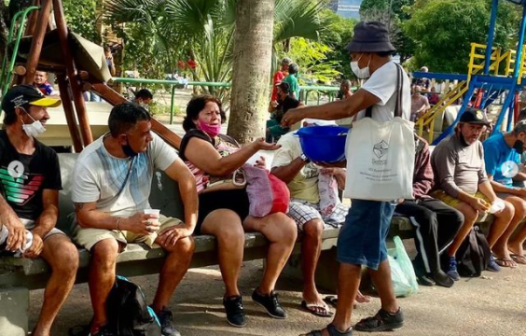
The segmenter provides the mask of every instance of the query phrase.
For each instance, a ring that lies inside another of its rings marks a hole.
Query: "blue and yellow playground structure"
[[[504,100],[494,122],[493,133],[512,129],[514,120],[517,120],[520,107],[518,99],[520,91],[524,90],[526,83],[526,56],[525,36],[526,30],[526,0],[506,0],[523,7],[523,13],[519,33],[517,49],[504,52],[498,47],[493,47],[499,0],[493,0],[487,45],[472,43],[467,74],[455,74],[420,72],[413,72],[413,78],[426,78],[444,81],[458,81],[457,85],[443,96],[441,100],[422,117],[418,120],[416,125],[419,135],[427,138],[429,142],[435,145],[453,133],[454,128],[476,92],[474,107],[485,109],[495,102]],[[444,111],[460,98],[464,99],[454,122],[442,131]],[[503,128],[503,123],[506,118],[506,124]]]

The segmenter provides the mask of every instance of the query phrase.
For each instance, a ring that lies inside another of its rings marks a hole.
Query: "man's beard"
[[[468,143],[464,136],[463,136],[461,132],[457,132],[459,133],[457,134],[461,144],[462,145],[465,147],[467,147],[471,145],[472,144]]]

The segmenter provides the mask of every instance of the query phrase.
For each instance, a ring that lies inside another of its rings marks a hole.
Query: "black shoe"
[[[161,332],[163,336],[181,336],[181,334],[175,328],[172,322],[173,318],[171,311],[170,311],[163,307],[162,311],[159,313],[157,315],[161,325]]]
[[[453,286],[455,282],[449,275],[442,271],[439,271],[432,276],[432,278],[437,285],[440,286],[444,287],[449,288]]]
[[[246,320],[241,296],[233,296],[228,298],[224,297],[223,302],[225,309],[228,323],[235,327],[242,327],[246,326]]]
[[[285,319],[287,315],[283,309],[280,305],[278,301],[278,294],[273,291],[269,294],[265,295],[260,294],[256,288],[252,295],[253,301],[257,303],[266,309],[267,313],[272,317],[278,319]]]
[[[436,284],[436,282],[427,274],[421,274],[423,275],[418,275],[417,278],[418,283],[423,286],[435,286]]]
[[[110,328],[106,325],[99,328],[97,332],[93,333],[89,333],[88,336],[117,336],[117,335],[108,329]]]
[[[355,325],[354,329],[358,331],[370,332],[385,331],[401,328],[404,320],[403,315],[401,308],[400,307],[395,314],[391,314],[381,308],[376,315],[362,320]]]

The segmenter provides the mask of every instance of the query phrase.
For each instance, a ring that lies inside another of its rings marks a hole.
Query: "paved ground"
[[[526,336],[526,266],[512,270],[505,270],[497,274],[486,272],[482,278],[460,280],[451,290],[437,287],[421,288],[421,292],[414,296],[399,300],[406,315],[406,324],[404,328],[386,335],[423,336],[462,336],[469,335],[492,336]],[[301,299],[301,283],[290,279],[284,279],[279,283],[280,299],[290,316],[285,320],[275,320],[270,318],[250,300],[251,292],[257,285],[262,273],[262,262],[252,262],[244,265],[240,282],[240,287],[244,295],[245,307],[249,321],[248,326],[243,329],[236,329],[226,324],[221,302],[223,288],[219,270],[214,267],[190,270],[172,301],[170,307],[175,313],[175,320],[183,336],[216,336],[269,335],[294,336],[306,331],[323,326],[329,320],[315,317],[301,310],[298,306]],[[76,285],[72,294],[58,318],[52,336],[66,336],[68,328],[75,325],[87,323],[92,316],[87,285]],[[156,287],[157,276],[144,276],[131,279],[144,288],[147,298],[152,298]],[[37,318],[43,291],[31,291],[30,325],[34,325]],[[353,322],[374,313],[379,306],[379,300],[375,298],[372,303],[359,306],[353,317]],[[380,333],[363,335],[383,335]]]

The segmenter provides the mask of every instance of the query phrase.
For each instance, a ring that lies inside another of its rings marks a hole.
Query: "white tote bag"
[[[369,108],[366,114],[367,117],[355,122],[347,138],[346,146],[347,174],[344,196],[353,199],[381,201],[391,201],[399,199],[413,199],[413,178],[415,154],[414,123],[402,118],[401,96],[402,88],[402,81],[401,70],[398,66],[398,83],[396,92],[397,96],[396,100],[395,117],[391,121],[377,122],[371,118],[371,109]]]

